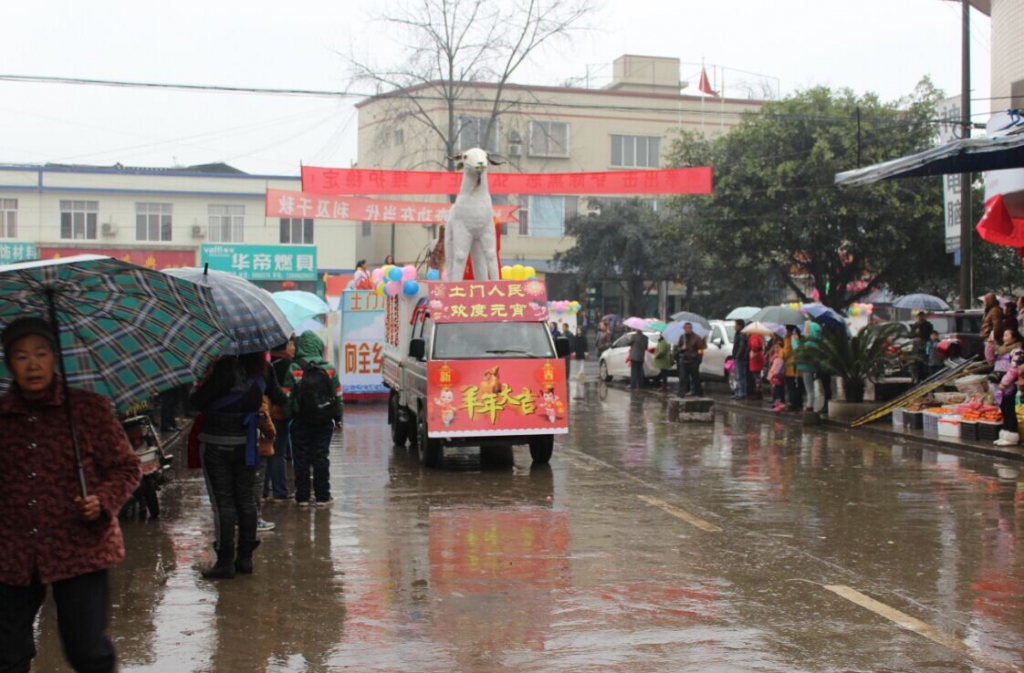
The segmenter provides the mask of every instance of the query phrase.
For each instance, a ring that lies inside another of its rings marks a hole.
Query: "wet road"
[[[113,631],[125,671],[963,671],[1024,669],[1024,479],[1019,466],[878,442],[855,435],[720,411],[714,424],[669,424],[660,398],[591,385],[584,399],[573,401],[572,435],[558,439],[551,467],[532,468],[526,449],[516,449],[513,464],[480,460],[471,450],[448,456],[442,470],[421,470],[414,454],[390,446],[385,406],[348,406],[344,437],[331,449],[335,508],[304,512],[289,504],[266,504],[263,515],[278,525],[256,553],[256,575],[214,584],[200,579],[197,568],[209,562],[212,526],[201,478],[184,473],[161,495],[166,515],[160,522],[124,522],[129,559],[113,573]],[[36,671],[63,671],[51,604],[43,612]]]

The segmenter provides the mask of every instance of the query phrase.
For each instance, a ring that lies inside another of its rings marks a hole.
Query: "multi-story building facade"
[[[508,163],[493,170],[517,172],[590,172],[663,167],[673,137],[681,129],[709,134],[723,133],[738,123],[743,111],[759,109],[763,102],[755,100],[687,95],[682,92],[679,58],[624,55],[614,62],[611,83],[602,88],[505,85],[496,124],[485,149],[502,155]],[[430,128],[448,129],[448,108],[432,83],[365,99],[357,104],[359,124],[358,165],[362,168],[441,170],[447,164],[442,136]],[[517,204],[519,223],[508,226],[501,239],[502,262],[528,264],[545,274],[554,271],[550,261],[556,252],[572,247],[573,241],[565,235],[565,221],[593,205],[586,195],[572,196],[510,196],[508,202]],[[465,83],[452,117],[456,150],[484,145],[485,128],[494,108],[495,83]],[[365,226],[360,239],[360,256],[379,261],[392,252],[396,259],[410,261],[423,256],[435,232],[432,227],[401,228],[402,236],[393,236],[387,227]]]
[[[117,167],[0,165],[0,264],[35,256],[45,259],[83,253],[105,254],[157,269],[212,263],[210,268],[223,268],[256,279],[271,290],[293,287],[311,288],[324,272],[348,272],[355,267],[355,241],[360,225],[350,222],[271,218],[265,217],[265,193],[268,188],[301,190],[299,177],[248,175],[221,163],[181,169],[160,169]]]
[[[991,17],[991,61],[990,108],[993,114],[1010,108],[1024,109],[1024,3],[1019,0],[972,0],[972,4],[980,11]]]

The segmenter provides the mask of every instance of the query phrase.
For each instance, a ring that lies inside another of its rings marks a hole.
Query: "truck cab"
[[[534,463],[547,463],[552,455],[555,435],[568,433],[568,413],[566,372],[567,340],[553,338],[548,328],[546,290],[540,281],[424,282],[417,296],[390,297],[387,302],[384,381],[390,391],[388,420],[394,444],[416,446],[422,463],[430,467],[440,463],[444,446],[478,446],[483,450],[528,444]]]

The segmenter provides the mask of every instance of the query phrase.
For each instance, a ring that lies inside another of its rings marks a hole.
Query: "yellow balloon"
[[[535,268],[531,266],[525,266],[524,269],[524,279],[530,279],[528,278],[536,277],[537,273]]]
[[[376,293],[381,296],[385,296],[385,284],[382,282],[378,282],[375,288]]]
[[[500,274],[501,279],[506,280],[512,280],[512,267],[506,265],[501,267]]]
[[[512,280],[524,280],[524,268],[521,264],[517,264],[512,267]]]

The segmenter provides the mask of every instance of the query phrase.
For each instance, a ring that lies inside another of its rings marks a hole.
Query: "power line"
[[[121,88],[149,88],[190,91],[303,96],[330,97],[334,98],[343,97],[363,98],[373,94],[338,91],[252,87],[245,87],[147,82],[102,79],[0,74],[0,81],[27,83],[62,84],[94,86],[105,86]]]

